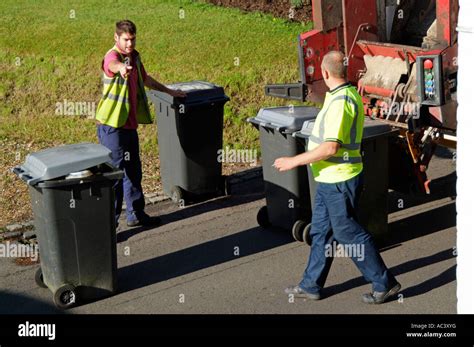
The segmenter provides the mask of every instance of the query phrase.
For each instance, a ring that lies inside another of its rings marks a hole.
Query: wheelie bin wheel
[[[171,197],[172,201],[176,203],[184,206],[184,193],[182,189],[178,186],[173,186],[171,189]]]
[[[303,231],[303,240],[307,245],[311,246],[312,242],[312,238],[310,234],[311,228],[311,223],[310,223],[306,225]]]
[[[77,295],[75,291],[75,287],[71,285],[67,284],[66,284],[57,289],[54,293],[53,296],[54,303],[58,308],[63,309],[67,309],[72,307],[76,304],[77,300]]]
[[[229,178],[228,176],[223,175],[221,179],[222,179],[222,184],[221,182],[222,188],[222,192],[224,196],[230,196],[231,194],[231,188]]]
[[[42,288],[47,288],[46,284],[44,283],[42,271],[41,267],[37,269],[35,275],[35,281],[38,286]]]
[[[306,224],[307,223],[301,220],[297,220],[294,224],[292,228],[292,235],[295,240],[301,242],[303,241],[303,230]]]

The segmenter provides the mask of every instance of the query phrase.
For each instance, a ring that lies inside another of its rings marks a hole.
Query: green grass
[[[28,138],[42,144],[75,142],[95,139],[94,122],[83,117],[55,115],[55,104],[65,99],[74,102],[97,102],[100,97],[100,63],[104,54],[113,44],[112,38],[115,21],[125,17],[133,20],[138,26],[137,46],[148,72],[164,83],[202,79],[222,85],[232,100],[225,109],[225,142],[230,145],[256,147],[256,133],[247,131],[244,120],[265,105],[283,104],[281,100],[272,100],[264,96],[263,88],[266,83],[292,82],[298,79],[296,36],[309,27],[259,14],[245,14],[235,9],[228,9],[190,1],[139,1],[135,3],[110,1],[5,1],[1,2],[2,22],[0,29],[0,92],[1,108],[0,137],[21,141]],[[154,129],[143,133],[146,152],[157,150]],[[184,11],[184,19],[179,18],[180,6]],[[240,65],[234,65],[237,57]]]
[[[115,21],[128,18],[137,24],[137,47],[148,73],[164,83],[198,80],[206,80],[223,86],[231,101],[225,105],[224,143],[234,148],[258,149],[258,133],[244,120],[256,114],[260,107],[288,104],[292,102],[265,97],[263,89],[266,84],[293,82],[298,80],[297,35],[310,29],[310,24],[291,23],[259,13],[246,14],[236,9],[223,8],[196,1],[164,1],[138,0],[133,2],[110,0],[67,1],[3,0],[0,4],[1,19],[0,28],[0,142],[4,141],[25,144],[34,149],[60,144],[88,141],[96,142],[95,121],[86,117],[55,115],[56,103],[64,101],[97,103],[101,93],[101,73],[100,64],[106,51],[113,46],[113,36]],[[158,151],[155,124],[139,129],[142,153],[154,157]],[[5,154],[1,163],[3,168],[11,158]],[[180,19],[180,7],[184,12],[184,19]],[[234,65],[237,57],[240,65]]]
[[[290,0],[291,5],[296,8],[301,8],[304,4],[312,2],[309,0]]]

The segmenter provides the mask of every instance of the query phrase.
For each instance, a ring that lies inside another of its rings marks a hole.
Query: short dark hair
[[[329,51],[324,57],[321,65],[323,69],[324,69],[330,73],[332,77],[341,78],[346,78],[347,74],[347,68],[345,64],[345,57],[343,53],[339,51]]]
[[[119,37],[122,33],[127,33],[131,34],[136,35],[136,27],[134,23],[132,21],[128,20],[122,20],[116,23],[116,33]]]

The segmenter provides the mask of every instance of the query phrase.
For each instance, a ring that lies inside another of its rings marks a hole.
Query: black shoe
[[[374,291],[370,293],[363,294],[362,299],[364,303],[371,304],[381,304],[385,302],[388,298],[396,294],[400,291],[401,287],[400,283],[396,283],[390,290],[381,292]]]
[[[285,293],[289,295],[294,295],[294,297],[299,298],[306,298],[312,300],[318,300],[320,299],[320,295],[319,293],[313,294],[309,293],[304,290],[298,285],[294,286],[290,286],[285,289]]]
[[[131,220],[127,220],[127,227],[146,226],[155,226],[160,224],[161,220],[159,217],[151,217],[146,214],[144,214],[139,218]]]

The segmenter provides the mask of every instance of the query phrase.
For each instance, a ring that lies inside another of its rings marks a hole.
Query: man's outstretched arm
[[[156,80],[150,76],[147,75],[147,76],[144,82],[144,85],[149,88],[152,89],[167,93],[172,96],[177,97],[185,97],[186,95],[183,91],[179,90],[175,90],[167,88],[167,87]]]

